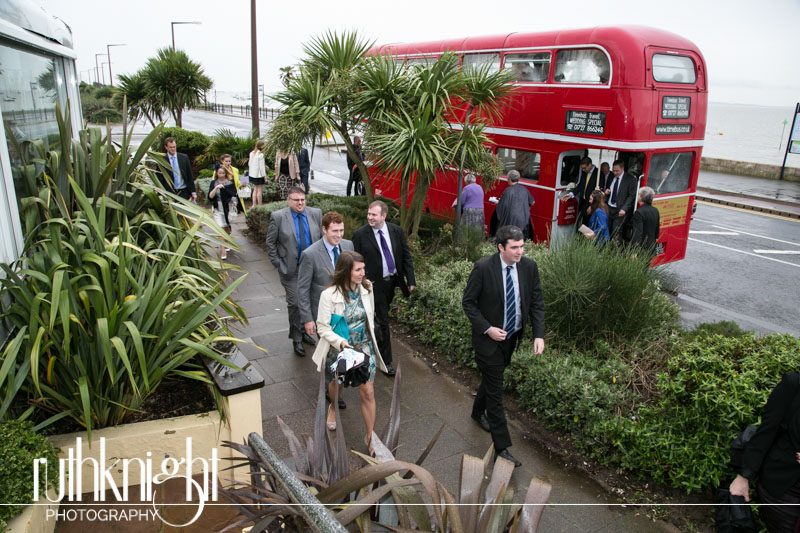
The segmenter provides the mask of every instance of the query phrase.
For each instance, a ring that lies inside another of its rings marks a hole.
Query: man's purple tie
[[[388,270],[390,275],[396,274],[396,266],[393,258],[392,253],[384,236],[382,230],[378,230],[380,240],[381,248],[385,258]]]

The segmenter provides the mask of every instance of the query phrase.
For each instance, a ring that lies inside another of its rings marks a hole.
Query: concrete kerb
[[[794,219],[800,219],[800,204],[776,199],[772,199],[732,192],[712,189],[699,188],[695,199],[701,201],[764,213]],[[757,205],[762,202],[765,205]]]

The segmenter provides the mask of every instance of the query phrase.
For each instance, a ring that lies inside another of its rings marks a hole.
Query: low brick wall
[[[765,164],[704,157],[701,159],[701,168],[702,170],[754,177],[777,180],[780,175],[780,166]],[[784,173],[784,180],[796,182],[800,182],[800,168],[792,167],[786,167]]]

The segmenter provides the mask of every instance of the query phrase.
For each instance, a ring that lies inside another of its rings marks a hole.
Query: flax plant
[[[0,418],[35,418],[40,428],[66,417],[88,430],[123,423],[170,376],[211,382],[197,358],[201,355],[231,366],[215,347],[217,342],[240,342],[231,335],[223,315],[245,321],[243,310],[229,298],[244,277],[227,284],[229,266],[208,260],[202,244],[233,243],[203,210],[164,190],[153,180],[153,171],[145,165],[148,150],[161,131],[157,126],[133,153],[126,126],[119,146],[95,129],[81,132],[77,140],[72,140],[68,117],[58,120],[61,136],[60,149],[49,148],[39,141],[18,147],[25,159],[16,177],[21,180],[21,214],[24,221],[25,246],[22,258],[12,265],[2,265],[5,275],[0,284],[9,302],[2,316],[14,328],[12,338],[0,354]]]

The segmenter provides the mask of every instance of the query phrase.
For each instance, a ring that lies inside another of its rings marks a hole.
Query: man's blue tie
[[[335,267],[339,257],[339,248],[338,246],[334,246],[333,249],[333,259],[334,267]]]
[[[505,289],[506,315],[505,330],[509,335],[515,331],[516,325],[516,303],[515,298],[514,283],[512,275],[512,266],[506,266]]]
[[[173,171],[173,186],[177,189],[183,182],[181,174],[179,165],[177,159],[177,155],[170,155],[170,160]]]
[[[387,269],[390,275],[396,274],[396,265],[390,248],[383,234],[383,230],[378,230],[378,236],[379,234],[381,248],[387,265]]]

